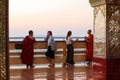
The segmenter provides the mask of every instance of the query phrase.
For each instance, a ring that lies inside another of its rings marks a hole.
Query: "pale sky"
[[[9,24],[10,36],[20,37],[21,36],[25,36],[27,35],[29,30],[33,30],[35,36],[41,36],[41,35],[45,36],[48,30],[50,30],[52,31],[54,35],[62,35],[66,36],[67,31],[70,30],[72,31],[73,35],[73,36],[77,36],[79,37],[87,35],[86,33],[88,29],[93,29],[93,8],[90,6],[89,1],[90,0],[10,0],[9,3]]]

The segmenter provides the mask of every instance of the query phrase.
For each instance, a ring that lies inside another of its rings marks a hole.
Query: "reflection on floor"
[[[57,67],[59,66],[52,68],[54,67],[36,67],[33,69],[24,69],[26,68],[19,69],[21,68],[17,69],[10,69],[10,80],[103,80],[101,75],[100,74],[102,73],[97,73],[96,71],[96,76],[99,76],[93,79],[93,72],[92,65],[86,66],[88,65],[81,65],[83,66],[79,65],[74,65],[76,66],[71,66],[63,67],[61,66]]]

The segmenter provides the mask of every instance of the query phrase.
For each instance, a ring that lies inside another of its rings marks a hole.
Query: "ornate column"
[[[8,64],[9,66],[8,61],[8,9],[7,11],[8,7],[8,0],[0,0],[0,80],[8,80],[9,69]]]
[[[89,0],[91,4],[91,5],[94,9],[94,36],[95,38],[94,43],[94,61],[93,65],[94,73],[100,73],[100,72],[103,74],[99,74],[99,77],[102,76],[98,79],[107,80],[119,80],[120,72],[120,0]],[[96,75],[93,77],[96,78]],[[104,77],[103,79],[102,77],[103,75]]]

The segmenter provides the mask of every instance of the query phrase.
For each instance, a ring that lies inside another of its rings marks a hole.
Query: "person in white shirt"
[[[52,31],[48,31],[47,34],[46,38],[45,39],[48,43],[47,44],[48,48],[46,54],[47,58],[49,61],[50,62],[49,67],[54,67],[55,65],[55,60],[54,62],[55,57],[54,53],[56,49],[56,47],[54,39],[52,35]]]
[[[72,31],[68,31],[66,38],[67,51],[66,63],[65,64],[69,66],[70,65],[74,65],[74,49],[73,44],[74,42],[71,37],[72,33]]]

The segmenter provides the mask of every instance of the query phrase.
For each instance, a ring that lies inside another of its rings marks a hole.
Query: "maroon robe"
[[[87,38],[87,43],[86,56],[86,60],[88,61],[92,61],[93,57],[93,35],[91,34],[89,34]]]
[[[33,65],[33,61],[34,51],[34,44],[35,40],[30,38],[28,37],[30,36],[26,36],[23,41],[22,51],[21,55],[22,63],[28,65]]]

